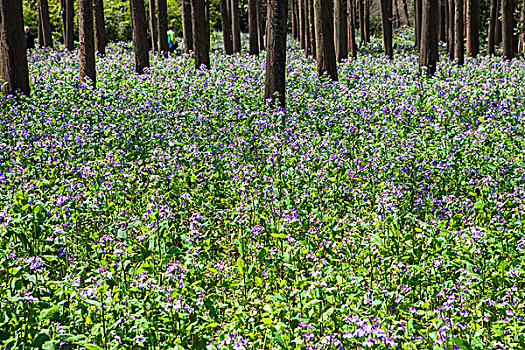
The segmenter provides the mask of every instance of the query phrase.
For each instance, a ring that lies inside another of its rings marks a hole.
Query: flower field
[[[287,80],[287,110],[270,110],[264,103],[265,56],[224,56],[216,39],[212,56],[212,70],[195,73],[191,56],[152,57],[152,68],[142,77],[133,73],[133,53],[122,44],[110,46],[107,57],[97,58],[97,89],[79,83],[77,55],[61,51],[33,51],[28,58],[34,95],[21,101],[3,99],[0,104],[0,349],[454,349],[525,349],[525,235],[522,221],[525,215],[525,62],[482,58],[458,68],[443,57],[433,79],[419,76],[417,57],[404,52],[393,60],[367,55],[338,64],[340,82],[318,80],[314,61],[292,44],[288,53]]]

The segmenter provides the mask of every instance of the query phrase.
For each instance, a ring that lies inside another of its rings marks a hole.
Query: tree
[[[495,32],[498,14],[497,13],[498,6],[497,5],[497,0],[491,0],[490,3],[490,15],[489,19],[488,38],[487,54],[490,56],[495,54]]]
[[[168,28],[167,5],[167,0],[157,0],[157,23],[158,31],[159,51],[160,55],[168,53],[168,43],[167,32]]]
[[[514,58],[514,35],[513,37],[514,21],[513,17],[514,11],[514,0],[502,0],[502,41],[503,55],[506,59],[510,60]]]
[[[151,38],[151,46],[154,51],[158,51],[158,43],[157,38],[158,38],[156,22],[155,17],[155,6],[156,8],[155,0],[149,0],[149,26]]]
[[[381,0],[381,6],[382,28],[382,37],[383,47],[385,55],[392,59],[393,57],[392,31],[392,0]]]
[[[259,42],[258,31],[257,8],[257,0],[249,0],[249,14],[248,18],[249,22],[249,54],[254,55],[259,55]]]
[[[300,48],[304,50],[306,49],[306,17],[307,15],[305,3],[306,0],[298,0],[299,10],[299,36]]]
[[[467,29],[467,36],[466,34],[467,44],[466,53],[468,57],[476,57],[479,52],[479,41],[480,19],[480,4],[479,0],[468,0]]]
[[[44,47],[53,48],[51,25],[49,15],[49,8],[47,0],[38,0],[39,10],[39,15],[41,30],[41,35],[43,41],[39,42],[40,47]]]
[[[316,44],[317,68],[318,76],[322,76],[325,74],[334,81],[338,81],[334,43],[333,36],[332,20],[330,12],[330,0],[315,0],[314,5]]]
[[[64,19],[64,24],[63,22],[64,30],[64,44],[66,49],[70,51],[74,50],[74,0],[65,0]]]
[[[464,7],[463,0],[455,0],[455,45],[454,43],[455,52],[454,57],[458,65],[464,65],[464,45],[463,34],[464,30],[463,15],[464,17],[463,9]]]
[[[433,75],[436,70],[436,64],[438,60],[438,26],[436,14],[438,10],[438,0],[423,0],[422,12],[421,33],[419,55],[419,63],[420,69],[426,66],[426,71],[427,75]]]
[[[357,51],[355,33],[356,26],[355,9],[355,0],[347,0],[348,14],[348,33],[347,37],[348,43],[348,50],[351,57],[357,57]]]
[[[94,16],[95,40],[95,50],[101,55],[105,55],[106,39],[105,21],[104,16],[104,11],[103,0],[93,0]]]
[[[264,37],[264,27],[265,29],[262,12],[261,0],[257,0],[257,17],[258,29],[259,49],[260,51],[265,50]]]
[[[347,24],[347,0],[334,0],[334,25],[335,48],[336,56],[337,60],[341,60],[348,57],[348,48],[347,37],[348,33]]]
[[[203,65],[210,70],[209,43],[209,35],[207,31],[205,11],[205,0],[191,0],[191,8],[193,36],[193,44],[195,60],[195,69],[201,69]]]
[[[315,58],[316,57],[315,30],[315,25],[314,4],[314,0],[306,0],[308,4],[308,12],[306,15],[306,20],[308,24],[307,26],[309,31],[309,38],[310,40],[307,45],[309,46],[309,51],[311,55]]]
[[[184,52],[187,53],[194,50],[193,43],[194,43],[193,36],[192,12],[192,2],[189,0],[182,0],[182,8],[183,42]]]
[[[79,0],[78,3],[79,38],[79,44],[80,78],[83,82],[87,76],[90,80],[94,87],[96,84],[95,51],[94,43],[93,12],[93,0]]]
[[[438,14],[438,25],[439,29],[438,33],[439,37],[439,41],[445,42],[446,38],[446,4],[447,0],[439,0],[438,9],[439,9]]]
[[[448,0],[448,50],[449,58],[451,61],[454,59],[455,29],[454,31],[455,25],[455,0]]]
[[[309,2],[308,0],[304,0],[305,29],[305,43],[304,45],[305,57],[307,57],[311,55],[311,34],[309,16]]]
[[[130,0],[130,8],[132,24],[132,35],[135,58],[135,69],[138,74],[143,74],[145,68],[149,67],[149,52],[148,48],[145,12],[143,0]]]
[[[237,0],[231,0],[231,11],[232,27],[233,47],[233,51],[236,53],[241,52],[241,43],[240,30],[239,7],[239,1]]]
[[[220,0],[219,3],[221,15],[221,19],[223,35],[223,41],[224,49],[225,53],[229,55],[233,54],[233,48],[231,36],[231,22],[229,12],[228,0]]]
[[[30,91],[27,57],[24,36],[23,9],[22,0],[0,0],[0,85],[4,93],[8,95],[13,95],[19,91],[29,97]]]
[[[268,0],[268,29],[266,65],[265,100],[269,100],[273,101],[278,100],[283,109],[285,106],[285,82],[286,60],[286,42],[287,24],[288,0]]]
[[[420,47],[421,30],[422,14],[422,0],[414,0],[414,29],[415,37],[414,35],[416,49]]]

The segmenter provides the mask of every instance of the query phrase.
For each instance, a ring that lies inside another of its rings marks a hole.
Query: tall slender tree
[[[407,26],[411,26],[410,18],[408,8],[407,0],[403,0],[403,8],[406,20]]]
[[[347,0],[348,28],[348,36],[347,34],[349,56],[356,57],[357,55],[357,51],[355,33],[356,26],[355,9],[356,3],[355,5],[355,0]]]
[[[498,14],[497,16],[497,0],[490,0],[490,13],[489,20],[488,35],[487,54],[490,56],[495,54],[495,32]]]
[[[229,55],[233,54],[233,47],[231,35],[231,21],[229,11],[229,5],[228,7],[229,1],[227,0],[219,0],[219,4],[221,15],[221,20],[223,35],[223,44],[225,53]]]
[[[157,0],[157,22],[158,36],[159,54],[164,55],[168,52],[168,42],[167,33],[168,28],[167,5],[167,0]]]
[[[257,0],[249,0],[248,5],[249,14],[248,18],[249,30],[249,54],[254,55],[259,55],[259,45],[258,40],[259,42],[258,32],[257,9]]]
[[[78,3],[79,38],[79,50],[80,72],[80,77],[83,82],[87,76],[90,80],[94,87],[96,84],[96,79],[95,56],[93,18],[93,0],[79,0]]]
[[[495,30],[495,44],[498,45],[502,43],[502,23],[500,15],[501,13],[502,0],[497,0],[497,18]]]
[[[182,0],[182,12],[183,38],[183,42],[184,52],[187,53],[194,50],[193,43],[194,42],[193,37],[192,13],[192,2],[189,0]]]
[[[334,0],[334,35],[335,43],[336,59],[340,60],[344,59],[348,57],[348,41],[347,37],[348,33],[347,24],[347,0]]]
[[[308,4],[308,11],[306,15],[306,21],[308,24],[308,29],[310,34],[309,37],[310,40],[308,44],[310,49],[309,50],[311,55],[315,58],[316,56],[316,48],[315,27],[314,2],[314,0],[306,0]]]
[[[421,30],[422,14],[422,0],[414,0],[414,30],[415,35],[414,37],[416,49],[420,47]]]
[[[446,38],[446,4],[447,0],[438,0],[438,28],[439,26],[438,35],[439,41],[445,42]]]
[[[158,41],[157,39],[158,37],[156,21],[156,5],[155,0],[149,0],[149,26],[151,38],[151,46],[154,51],[158,51]]]
[[[455,50],[454,58],[459,66],[464,64],[464,15],[463,11],[464,7],[463,0],[455,0],[455,42],[454,46]]]
[[[268,0],[268,31],[266,65],[265,100],[269,100],[273,101],[278,100],[281,107],[285,108],[285,82],[286,60],[286,38],[287,28],[288,0]]]
[[[106,33],[105,26],[104,9],[103,0],[93,0],[94,15],[95,43],[95,50],[101,55],[105,55],[106,51],[105,49],[106,45]]]
[[[448,45],[448,49],[449,59],[452,61],[454,58],[455,30],[455,0],[448,0]]]
[[[361,43],[366,42],[365,27],[364,23],[365,21],[365,9],[364,11],[365,5],[365,0],[356,0],[358,1],[359,15],[359,23],[360,35],[360,39]]]
[[[419,68],[426,67],[426,73],[429,75],[433,75],[436,70],[436,66],[438,59],[438,26],[436,14],[438,10],[438,0],[423,0],[422,14],[420,47],[419,52]]]
[[[502,0],[502,41],[503,55],[506,59],[510,60],[514,58],[514,37],[513,33],[514,29],[514,17],[513,19],[514,11],[514,0]]]
[[[306,49],[306,10],[305,1],[307,0],[298,0],[299,14],[299,36],[300,48],[304,50]]]
[[[264,37],[264,31],[265,25],[264,23],[261,2],[261,0],[257,0],[257,15],[258,31],[259,45],[259,49],[260,51],[265,50]]]
[[[0,84],[4,93],[8,95],[13,95],[20,91],[28,97],[30,93],[30,89],[27,58],[24,36],[23,32],[24,28],[22,9],[23,9],[22,0],[0,0]]]
[[[479,42],[480,20],[480,0],[467,0],[468,4],[467,23],[467,33],[466,37],[467,41],[466,54],[469,57],[477,57],[479,50]]]
[[[147,29],[144,4],[142,0],[130,0],[130,8],[132,24],[132,35],[135,58],[135,69],[138,74],[143,74],[145,68],[149,67],[149,53],[147,39]]]
[[[296,14],[297,0],[290,0],[290,10],[291,14],[292,30],[292,37],[295,39],[297,39],[297,21]]]
[[[382,39],[383,47],[385,55],[392,59],[393,57],[392,28],[392,0],[381,0],[381,6],[382,28]]]
[[[207,31],[205,12],[205,0],[191,0],[191,8],[193,35],[193,43],[195,59],[195,68],[198,70],[205,66],[209,70],[211,66],[209,52],[209,34],[205,32]]]
[[[233,49],[234,53],[242,52],[241,51],[241,46],[240,25],[239,4],[239,0],[231,0],[230,6],[231,6],[232,31],[233,41]]]
[[[41,28],[42,36],[42,42],[39,42],[40,47],[44,47],[53,48],[51,24],[50,22],[49,11],[48,0],[38,0],[39,10],[39,16]]]
[[[74,0],[65,0],[64,23],[63,22],[64,30],[64,44],[66,49],[70,51],[74,50]]]
[[[330,11],[330,0],[315,0],[314,3],[315,27],[316,31],[317,71],[320,77],[325,74],[334,81],[338,80],[333,34],[333,25],[332,27],[333,20]]]
[[[309,18],[309,6],[310,4],[308,0],[304,0],[305,21],[305,50],[304,48],[305,53],[305,57],[307,57],[311,55],[311,34]]]

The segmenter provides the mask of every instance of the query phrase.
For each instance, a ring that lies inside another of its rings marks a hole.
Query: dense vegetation
[[[479,58],[459,67],[442,58],[434,78],[420,76],[415,55],[399,53],[395,61],[367,55],[338,64],[340,82],[318,80],[314,61],[292,44],[287,55],[287,111],[269,110],[262,99],[265,56],[223,55],[217,34],[212,47],[212,68],[195,75],[191,56],[152,57],[151,68],[144,76],[134,74],[132,52],[122,45],[110,44],[106,57],[97,57],[98,89],[79,83],[77,54],[64,51],[35,50],[28,55],[33,96],[19,100],[2,100],[0,121],[0,347],[11,349],[171,349],[194,348],[223,349],[354,349],[361,348],[443,349],[525,348],[524,292],[525,242],[522,225],[525,193],[524,132],[525,63],[494,58]]]

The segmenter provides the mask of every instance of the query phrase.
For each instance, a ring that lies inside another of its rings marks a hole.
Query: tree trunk
[[[300,48],[304,50],[306,47],[306,18],[305,1],[307,0],[298,0],[299,18],[299,36]]]
[[[84,81],[86,77],[90,79],[92,83],[95,87],[96,83],[95,56],[93,18],[93,4],[92,0],[79,0],[78,3],[79,38],[79,44],[80,78]]]
[[[365,21],[365,0],[357,0],[359,5],[359,23],[360,35],[360,39],[361,43],[366,42],[365,27],[364,23]]]
[[[223,35],[223,42],[224,50],[227,55],[233,55],[233,46],[231,36],[231,21],[229,13],[229,5],[228,7],[229,1],[227,0],[220,0],[219,3],[221,15],[221,20]]]
[[[448,0],[448,49],[449,59],[452,61],[454,58],[455,30],[455,0]]]
[[[421,32],[422,12],[422,0],[414,0],[414,7],[415,15],[414,13],[415,18],[414,22],[415,28],[414,27],[415,39],[414,37],[415,42],[415,46],[419,49],[420,45]]]
[[[500,16],[501,14],[501,7],[502,3],[500,2],[503,0],[497,0],[497,18],[495,32],[495,44],[498,45],[502,43],[502,24]]]
[[[436,13],[439,10],[438,5],[438,0],[423,0],[421,30],[421,34],[419,56],[419,62],[420,70],[425,66],[427,75],[433,75],[436,70],[436,64],[438,60],[438,26]]]
[[[168,41],[167,34],[168,28],[167,5],[167,0],[157,0],[157,20],[158,36],[159,52],[161,55],[167,53],[169,48],[168,47]]]
[[[95,43],[95,50],[101,55],[105,55],[106,39],[106,35],[104,13],[103,0],[93,0],[94,15]]]
[[[407,26],[411,26],[410,18],[408,8],[407,0],[403,0],[403,8],[405,16],[407,22]]]
[[[401,20],[399,11],[398,0],[394,0],[393,2],[393,6],[395,10],[395,17],[393,22],[394,28],[399,28],[401,25]]]
[[[514,2],[511,0],[502,0],[502,39],[503,55],[506,59],[510,60],[514,58],[514,38],[513,34],[514,26],[514,21],[513,17],[514,9]]]
[[[23,9],[22,0],[0,0],[0,81],[5,82],[1,85],[3,92],[7,95],[14,95],[18,92],[22,92],[26,96],[30,96],[30,91],[28,67],[27,56],[24,37]]]
[[[454,47],[455,49],[455,53],[454,57],[458,65],[463,65],[464,61],[464,39],[463,32],[464,34],[463,10],[464,6],[463,4],[463,0],[455,0],[455,43]]]
[[[330,0],[315,0],[314,3],[315,25],[316,33],[317,69],[318,75],[323,77],[324,73],[334,81],[338,81],[334,43],[333,36],[332,19],[330,13]]]
[[[66,49],[70,51],[74,50],[74,0],[65,0],[64,23],[64,44]]]
[[[248,16],[249,38],[249,55],[259,55],[259,47],[258,40],[259,42],[258,33],[257,10],[257,0],[249,0],[248,5]]]
[[[39,8],[39,16],[41,25],[42,37],[42,42],[39,41],[40,47],[44,47],[53,48],[51,25],[49,15],[49,11],[48,0],[38,0]]]
[[[295,39],[297,39],[297,25],[296,12],[297,0],[292,0],[290,1],[291,7],[290,12],[291,12],[292,32],[292,37]]]
[[[205,14],[205,0],[191,0],[191,11],[193,35],[193,44],[195,60],[195,67],[198,71],[204,65],[208,69],[210,69],[209,42],[209,35],[206,31]]]
[[[265,100],[270,100],[275,101],[277,98],[281,107],[285,108],[285,82],[286,60],[286,44],[287,22],[288,0],[268,0],[268,27],[266,69],[265,94]]]
[[[233,43],[233,51],[236,53],[241,52],[241,44],[240,29],[239,8],[239,4],[238,0],[231,0],[231,13],[232,21]]]
[[[132,34],[135,57],[135,69],[138,74],[143,74],[145,68],[149,67],[149,53],[147,39],[147,28],[145,14],[145,10],[143,0],[130,0],[130,8],[132,23]]]
[[[348,57],[348,41],[347,37],[348,33],[347,24],[347,0],[334,0],[334,22],[335,28],[334,32],[335,42],[336,59],[339,61]]]
[[[468,8],[467,22],[467,42],[466,55],[469,57],[476,57],[479,52],[479,40],[480,18],[480,4],[479,0],[467,0],[469,4],[467,8]]]
[[[364,17],[365,38],[366,43],[370,43],[370,0],[365,0],[364,5],[365,3],[364,10],[365,10]]]
[[[149,0],[149,26],[151,38],[151,47],[153,51],[158,51],[158,39],[157,41],[158,36],[156,22],[156,18],[155,13],[156,15],[155,6],[156,8],[155,0]]]
[[[193,44],[194,42],[193,38],[192,11],[192,2],[189,0],[182,0],[182,8],[183,40],[184,52],[187,53],[194,50]]]
[[[490,15],[489,19],[488,38],[488,42],[487,53],[490,57],[491,56],[495,54],[495,33],[497,18],[498,17],[497,12],[497,0],[491,0],[490,3]]]
[[[525,30],[522,26],[521,32],[519,35],[519,42],[518,49],[518,53],[523,54],[525,50]],[[525,23],[525,4],[521,4],[522,8],[520,14],[520,23]]]
[[[385,55],[392,59],[393,57],[392,32],[392,0],[381,0],[381,6],[382,28],[382,37],[383,47]]]
[[[439,36],[439,41],[444,42],[446,41],[446,11],[445,2],[448,0],[439,0],[438,22],[439,32],[438,31]]]
[[[309,0],[304,0],[305,26],[305,57],[309,57],[311,54],[311,31],[309,17],[309,10],[310,4]]]
[[[264,31],[265,25],[264,23],[261,2],[263,0],[257,0],[257,16],[258,30],[259,50],[261,51],[265,50],[264,37]]]
[[[308,24],[309,33],[309,37],[310,41],[307,45],[309,45],[310,50],[309,50],[312,57],[316,58],[316,48],[315,29],[315,25],[314,4],[314,0],[306,0],[308,4],[308,12],[306,15],[306,20]]]
[[[348,17],[347,16],[348,24],[348,32],[347,36],[348,44],[348,50],[351,57],[357,57],[357,53],[355,33],[356,25],[356,19],[354,15],[355,13],[355,0],[347,0],[347,9]]]

